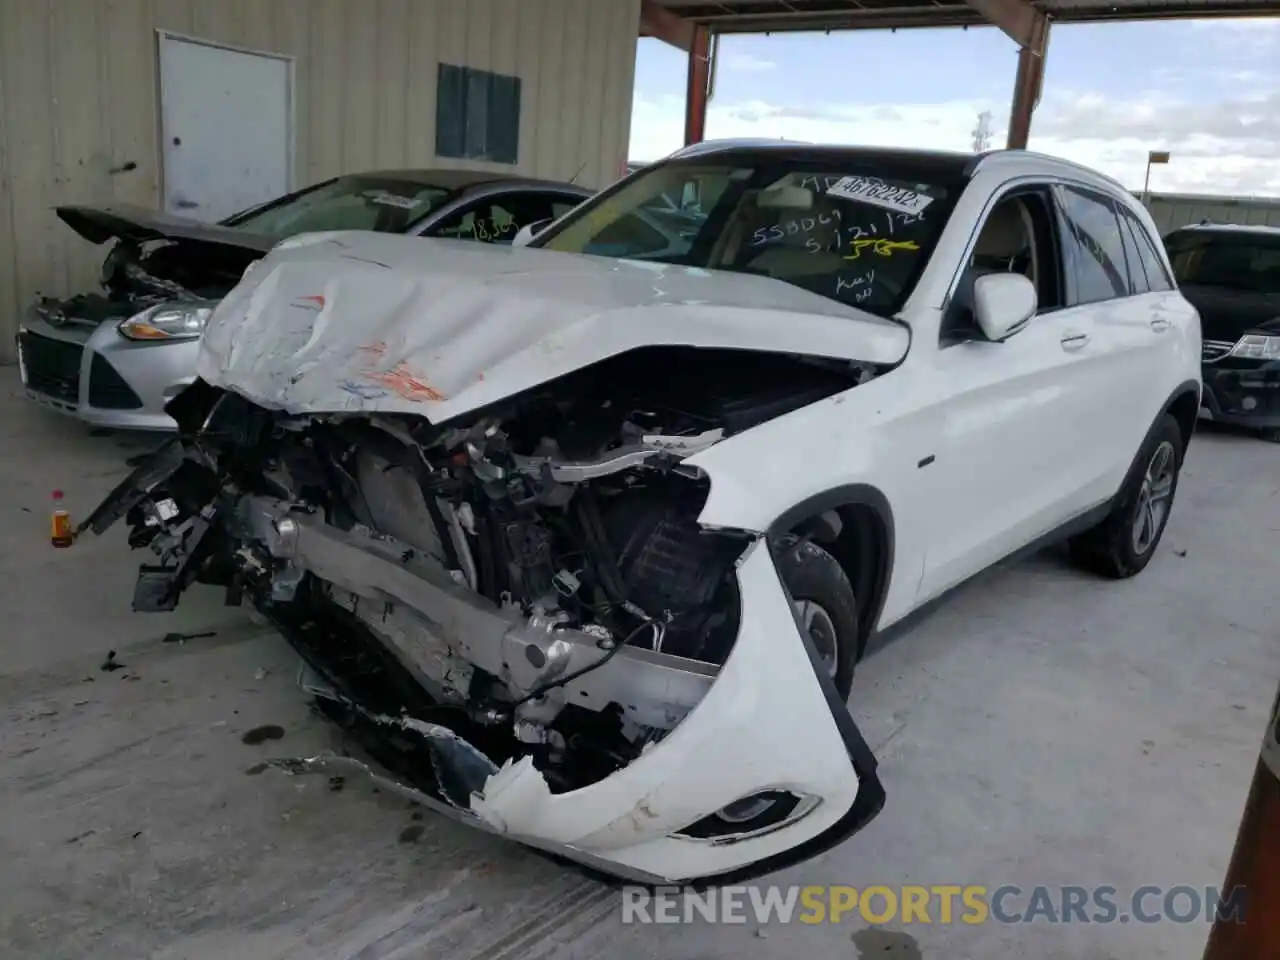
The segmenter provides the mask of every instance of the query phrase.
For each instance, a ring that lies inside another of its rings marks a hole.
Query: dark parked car
[[[1176,230],[1164,239],[1176,278],[1185,297],[1197,308],[1201,316],[1203,343],[1203,372],[1202,417],[1255,429],[1266,439],[1280,443],[1280,227],[1215,224],[1201,224]]]
[[[198,341],[213,307],[240,279],[247,266],[279,242],[299,234],[339,230],[366,230],[509,245],[523,226],[560,217],[594,192],[578,185],[497,175],[484,171],[435,169],[371,172],[338,177],[260,205],[212,225],[143,208],[63,206],[56,215],[81,237],[95,244],[113,243],[102,270],[100,291],[82,293],[65,300],[44,298],[30,306],[19,327],[18,350],[20,371],[28,398],[95,426],[165,431],[176,427],[164,405],[194,379]]]

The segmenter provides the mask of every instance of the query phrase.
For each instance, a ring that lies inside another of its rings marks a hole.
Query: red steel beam
[[[1007,147],[1013,149],[1025,149],[1028,142],[1033,113],[1039,101],[1043,78],[1049,31],[1049,19],[1026,0],[965,0],[966,4],[1019,45],[1018,64],[1008,132]]]
[[[673,13],[655,0],[641,0],[639,30],[639,35],[643,37],[653,37],[687,52],[693,50],[695,27],[693,23]]]
[[[1039,102],[1042,89],[1049,34],[1049,21],[1041,16],[1029,38],[1030,44],[1020,46],[1006,146],[1010,149],[1025,149],[1028,143],[1033,115]]]
[[[1027,0],[965,0],[966,4],[980,14],[987,21],[1001,30],[1022,48],[1029,48],[1039,55],[1043,55],[1043,45],[1047,32],[1045,15],[1032,6]]]
[[[1280,956],[1280,797],[1280,694],[1279,690],[1243,813],[1223,888],[1224,897],[1230,896],[1235,887],[1244,887],[1243,917],[1225,917],[1220,913],[1211,929],[1203,960],[1272,960]]]
[[[705,135],[706,113],[709,94],[710,72],[710,33],[706,25],[696,25],[694,29],[688,60],[684,136],[684,142],[686,146],[703,141]]]

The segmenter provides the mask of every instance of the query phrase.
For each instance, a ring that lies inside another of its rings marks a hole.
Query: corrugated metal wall
[[[297,58],[296,182],[301,185],[364,168],[434,165],[437,65],[442,61],[517,75],[524,81],[517,167],[458,160],[438,161],[442,165],[499,169],[602,186],[619,176],[627,154],[640,0],[0,0],[0,360],[12,360],[17,313],[37,291],[57,295],[91,287],[105,251],[79,239],[52,215],[55,204],[128,202],[157,207],[160,203],[156,29]]]
[[[1168,194],[1151,194],[1147,206],[1162,235],[1182,226],[1207,220],[1220,223],[1280,226],[1280,199]]]

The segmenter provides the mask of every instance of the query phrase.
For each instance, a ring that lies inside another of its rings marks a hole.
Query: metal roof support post
[[[685,146],[701,142],[705,135],[706,112],[710,89],[711,65],[711,41],[708,26],[699,24],[694,27],[692,41],[688,55],[688,65],[685,112],[684,139]]]
[[[1220,905],[1208,938],[1204,960],[1272,960],[1280,955],[1280,879],[1280,696],[1278,692],[1236,838],[1234,850],[1220,894],[1225,906]],[[1242,895],[1232,899],[1234,889],[1243,891]]]
[[[1037,26],[1033,34],[1033,44],[1020,48],[1006,146],[1010,149],[1026,149],[1034,111],[1039,102],[1042,88],[1049,33],[1049,20],[1041,15],[1036,22]]]
[[[1018,65],[1008,132],[1007,147],[1013,149],[1025,149],[1028,142],[1032,116],[1040,98],[1049,34],[1050,20],[1027,0],[966,0],[967,4],[1019,45]]]

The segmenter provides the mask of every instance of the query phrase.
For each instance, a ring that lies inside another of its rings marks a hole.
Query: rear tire
[[[1280,428],[1264,428],[1258,431],[1259,438],[1265,441],[1273,443],[1280,443]]]
[[[1182,462],[1183,448],[1181,429],[1173,417],[1166,414],[1144,443],[1133,470],[1108,516],[1095,527],[1068,541],[1072,558],[1082,568],[1109,578],[1120,579],[1131,577],[1143,570],[1154,554],[1164,533],[1176,490]]]
[[[829,552],[815,543],[807,542],[795,549],[796,536],[789,536],[781,541],[779,573],[791,596],[797,616],[805,627],[842,701],[848,700],[859,648],[859,624],[856,597],[843,568]]]

